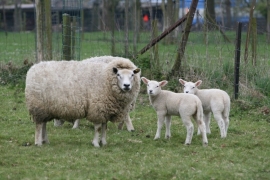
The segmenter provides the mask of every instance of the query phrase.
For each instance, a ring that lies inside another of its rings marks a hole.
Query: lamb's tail
[[[223,99],[224,103],[224,108],[223,115],[224,117],[228,117],[230,112],[230,98],[228,94],[227,97],[226,95]]]
[[[196,116],[197,120],[199,120],[203,121],[203,110],[201,101],[199,101],[201,100],[197,101],[197,109]]]

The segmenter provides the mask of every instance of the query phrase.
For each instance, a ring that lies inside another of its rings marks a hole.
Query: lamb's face
[[[195,94],[196,90],[197,87],[196,87],[195,83],[190,82],[186,82],[184,85],[184,93],[193,94]]]
[[[123,90],[124,91],[130,91],[132,88],[134,81],[134,75],[138,73],[139,71],[140,73],[140,69],[131,70],[127,69],[121,69],[113,68],[113,72],[117,75],[118,83],[119,88]]]
[[[147,93],[151,96],[155,96],[159,94],[161,90],[161,86],[160,86],[159,82],[155,81],[149,81],[147,84]]]

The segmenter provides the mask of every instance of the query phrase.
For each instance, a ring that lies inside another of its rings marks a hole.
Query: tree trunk
[[[21,6],[21,0],[15,0],[15,4],[14,15],[14,31],[19,32],[17,31],[21,31],[22,25],[22,21]]]
[[[270,0],[267,0],[267,32],[270,32]],[[267,33],[267,42],[270,43],[270,33]]]
[[[129,23],[129,0],[125,0],[125,49],[124,47],[125,51],[125,57],[128,57],[129,45],[129,27],[128,29]]]
[[[216,18],[215,15],[215,0],[205,0],[205,15],[206,21],[210,21],[210,19],[214,20],[214,22]]]
[[[36,55],[36,62],[38,62],[42,61],[44,57],[43,52],[43,43],[44,45],[43,36],[43,30],[44,32],[43,23],[42,12],[43,8],[42,7],[44,6],[42,2],[44,1],[42,0],[35,0],[36,10]]]
[[[225,12],[226,16],[225,21],[225,26],[230,28],[232,23],[231,22],[231,4],[230,0],[225,0],[225,4],[224,2],[225,6]]]
[[[189,14],[187,18],[186,26],[185,27],[183,35],[182,33],[182,38],[177,51],[177,56],[171,72],[169,76],[172,75],[176,77],[181,75],[182,69],[181,65],[184,57],[185,50],[186,44],[188,40],[189,35],[191,28],[193,19],[197,8],[198,2],[198,0],[192,0],[191,6],[190,7]]]

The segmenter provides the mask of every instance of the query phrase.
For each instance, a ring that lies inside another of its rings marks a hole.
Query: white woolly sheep
[[[171,136],[170,128],[171,124],[171,116],[180,116],[185,126],[186,126],[187,132],[185,143],[187,145],[191,144],[192,139],[194,130],[194,127],[190,117],[192,117],[195,119],[202,133],[202,137],[203,145],[207,145],[208,143],[206,132],[205,124],[203,120],[203,111],[202,107],[201,102],[198,97],[194,95],[181,93],[176,93],[169,91],[160,89],[164,86],[169,82],[164,80],[160,82],[155,81],[142,77],[141,79],[147,86],[147,91],[151,103],[157,113],[158,118],[157,127],[157,131],[154,139],[160,138],[161,129],[165,121],[166,129],[165,138],[170,138]]]
[[[128,115],[128,119],[126,121],[119,122],[118,129],[120,129],[120,131],[123,127],[123,123],[125,122],[127,127],[128,131],[134,131],[134,128],[131,120],[129,116]],[[57,127],[62,126],[64,124],[65,120],[59,119],[61,120],[57,119],[54,119],[54,126]],[[72,129],[74,129],[78,128],[80,123],[80,119],[75,119],[77,120],[70,121],[73,125]],[[135,102],[133,102],[130,107],[130,111],[132,111],[133,110],[135,106]]]
[[[103,56],[88,59],[81,61],[55,61],[41,62],[32,66],[27,73],[25,93],[27,107],[36,125],[35,134],[35,144],[38,145],[49,142],[47,137],[46,126],[47,121],[54,119],[64,119],[68,121],[78,119],[85,118],[94,123],[95,134],[92,143],[95,147],[99,147],[99,138],[101,130],[101,141],[102,145],[106,145],[106,130],[108,121],[115,122],[130,121],[129,114],[130,104],[136,100],[140,87],[140,70],[129,60],[121,57]]]
[[[184,81],[183,79],[179,79],[179,81],[184,87],[184,93],[194,94],[198,96],[202,103],[204,114],[204,119],[206,126],[206,132],[210,134],[211,133],[210,128],[211,111],[213,113],[215,120],[216,120],[220,130],[221,138],[225,138],[227,136],[227,132],[229,124],[230,101],[230,98],[228,94],[224,91],[219,89],[198,89],[198,85],[199,87],[203,81],[199,80],[196,83]],[[198,128],[198,134],[200,134],[200,130]]]

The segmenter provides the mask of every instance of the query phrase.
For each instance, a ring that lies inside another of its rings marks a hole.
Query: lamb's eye
[[[121,74],[117,74],[118,78],[120,75]]]
[[[192,87],[193,90],[195,87]]]
[[[160,86],[155,86],[158,88]]]

